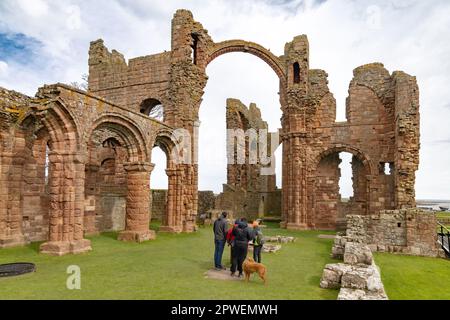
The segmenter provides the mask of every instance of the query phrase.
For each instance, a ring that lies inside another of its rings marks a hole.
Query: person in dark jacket
[[[242,265],[245,260],[247,256],[249,242],[253,240],[253,233],[248,227],[246,219],[242,218],[237,224],[237,225],[233,230],[234,241],[233,254],[233,261],[231,271],[231,276],[235,276],[236,269],[239,273],[239,277],[242,277],[243,271]]]
[[[225,246],[228,229],[227,213],[223,212],[221,216],[214,222],[213,229],[214,234],[215,246],[214,261],[216,270],[226,270],[226,268],[222,266],[222,259],[223,253]]]
[[[260,263],[261,263],[261,254],[263,247],[265,240],[264,242],[264,237],[261,230],[259,226],[260,222],[258,220],[253,223],[253,234],[254,238],[253,243],[253,258],[255,262]]]

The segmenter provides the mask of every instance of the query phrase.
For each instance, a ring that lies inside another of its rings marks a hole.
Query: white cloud
[[[78,30],[82,27],[81,12],[79,6],[73,5],[71,5],[66,8],[67,16],[67,28],[70,30]]]
[[[4,77],[8,75],[8,64],[5,62],[0,60],[0,78]]]
[[[3,31],[23,33],[40,41],[44,47],[38,52],[47,63],[26,67],[8,61],[9,76],[0,76],[0,84],[32,95],[42,83],[79,81],[80,75],[87,72],[88,47],[91,40],[104,37],[107,46],[121,51],[128,58],[170,50],[170,21],[177,8],[189,8],[216,41],[239,38],[256,42],[268,48],[277,55],[283,54],[284,44],[299,34],[307,34],[310,42],[310,56],[311,68],[325,69],[329,75],[329,85],[337,100],[339,120],[345,117],[345,101],[353,69],[362,64],[377,61],[384,63],[389,71],[402,70],[418,77],[421,95],[421,163],[417,178],[417,197],[422,198],[450,198],[450,144],[434,144],[433,141],[450,140],[450,129],[446,124],[450,118],[450,92],[447,87],[450,82],[450,45],[447,35],[450,28],[450,2],[443,0],[427,1],[411,0],[353,1],[330,0],[326,1],[278,1],[274,0],[258,1],[243,0],[183,1],[106,0],[88,1],[77,0],[53,1],[51,11],[45,0],[3,0],[0,4],[0,20]],[[225,100],[229,97],[239,98],[246,104],[256,102],[272,129],[279,126],[278,84],[275,74],[265,63],[255,57],[242,54],[231,54],[219,58],[209,66],[207,72],[210,78],[201,108],[202,125],[200,136],[206,143],[200,151],[200,186],[218,191],[226,180],[225,147]],[[157,181],[167,179],[162,171]]]
[[[17,0],[17,2],[19,6],[24,12],[30,16],[35,17],[40,17],[48,13],[49,9],[47,3],[43,0]]]

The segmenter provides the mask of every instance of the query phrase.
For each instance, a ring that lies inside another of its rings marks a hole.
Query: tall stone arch
[[[149,229],[150,215],[150,176],[153,169],[154,165],[149,162],[146,140],[140,128],[134,124],[132,120],[123,115],[112,113],[107,113],[100,116],[87,131],[85,137],[85,146],[89,144],[96,130],[101,130],[105,131],[101,138],[114,137],[126,148],[128,155],[127,161],[123,164],[126,174],[126,207],[125,230],[120,233],[118,239],[124,241],[133,241],[142,242],[155,238],[155,233]]]
[[[368,155],[359,149],[349,145],[338,144],[331,146],[317,155],[314,160],[310,177],[311,182],[307,191],[311,196],[308,221],[309,226],[318,229],[345,229],[346,225],[346,215],[351,214],[365,215],[370,213],[370,195],[371,181],[376,169]],[[340,199],[339,190],[339,180],[340,176],[339,163],[340,163],[339,154],[345,152],[353,155],[352,161],[353,183],[354,196],[345,203]]]
[[[50,100],[47,104],[33,107],[35,115],[46,128],[50,137],[48,142],[51,151],[48,155],[49,161],[49,187],[49,232],[48,241],[40,246],[41,252],[53,255],[63,255],[69,253],[79,253],[91,250],[90,241],[84,238],[84,179],[86,155],[80,146],[81,138],[81,132],[79,126],[72,113],[65,105],[61,99]]]

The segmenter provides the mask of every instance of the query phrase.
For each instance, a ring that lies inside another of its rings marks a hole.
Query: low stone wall
[[[443,256],[443,252],[437,242],[437,234],[436,230],[437,222],[436,216],[426,211],[413,208],[415,209],[408,209],[381,211],[378,215],[362,216],[348,216],[346,237],[353,242],[365,243],[370,247],[372,251],[401,253],[418,256],[438,257]]]
[[[168,191],[167,190],[159,189],[153,189],[152,191],[151,189],[152,205],[151,211],[152,213],[152,220],[158,220],[162,221],[163,218],[166,213],[167,199],[167,195]]]
[[[275,217],[281,217],[281,190],[276,190],[271,192],[248,191],[241,189],[235,189],[227,185],[224,185],[224,190],[216,197],[215,206],[216,210],[228,211],[232,211],[236,216],[245,217],[249,220],[252,220],[266,216]]]
[[[320,283],[320,288],[331,289],[340,289],[338,300],[388,300],[381,278],[380,271],[374,262],[371,250],[368,246],[357,242],[346,242],[342,255],[343,263],[333,264],[326,265]]]

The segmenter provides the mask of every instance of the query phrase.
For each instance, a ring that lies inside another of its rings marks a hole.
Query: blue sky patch
[[[8,62],[13,62],[23,64],[27,64],[31,62],[37,56],[37,52],[42,45],[39,41],[33,38],[20,33],[13,34],[0,32],[0,60]]]

